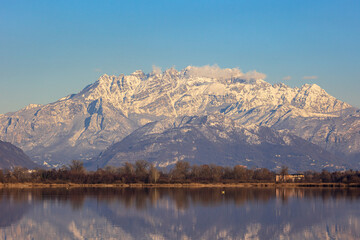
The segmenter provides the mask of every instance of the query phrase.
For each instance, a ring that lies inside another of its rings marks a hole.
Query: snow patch
[[[176,159],[172,161],[168,161],[164,162],[158,164],[159,167],[167,167],[167,166],[176,164],[179,160],[180,159],[174,158]]]
[[[27,110],[35,108],[42,106],[41,104],[30,104],[28,105],[21,110]]]

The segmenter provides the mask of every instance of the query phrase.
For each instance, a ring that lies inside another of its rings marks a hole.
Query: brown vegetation
[[[0,170],[0,183],[9,185],[15,183],[56,184],[77,184],[83,186],[97,184],[111,184],[121,186],[127,186],[137,184],[145,184],[149,186],[152,184],[191,184],[195,183],[202,184],[217,184],[262,183],[275,183],[275,173],[265,168],[253,169],[247,169],[246,167],[239,165],[232,167],[224,167],[211,164],[209,165],[190,165],[188,162],[180,161],[170,170],[156,168],[151,164],[145,161],[138,161],[134,164],[126,162],[122,167],[114,167],[108,166],[103,169],[99,169],[96,171],[86,171],[81,161],[73,161],[71,165],[56,169],[46,170],[42,169],[31,171],[24,168],[17,167],[12,170]],[[360,184],[360,172],[351,170],[331,172],[324,170],[321,172],[317,172],[309,171],[304,173],[305,179],[299,182],[304,186],[308,183],[325,184],[323,183],[354,184]],[[279,174],[283,174],[287,173],[287,168],[283,168]]]

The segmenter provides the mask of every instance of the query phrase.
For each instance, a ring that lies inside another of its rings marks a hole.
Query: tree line
[[[62,167],[58,169],[41,169],[30,171],[24,168],[16,167],[12,170],[0,170],[0,183],[22,183],[26,182],[39,183],[66,183],[89,184],[118,184],[141,183],[236,183],[259,182],[274,182],[276,173],[265,168],[249,169],[241,165],[237,165],[233,167],[225,167],[212,164],[196,165],[191,165],[185,161],[178,161],[173,168],[169,170],[156,168],[153,164],[143,160],[136,161],[134,164],[126,162],[120,167],[114,167],[110,166],[94,171],[87,171],[81,161],[74,160],[70,165]],[[360,171],[355,171],[351,170],[330,172],[326,170],[320,172],[310,171],[304,172],[304,179],[298,182],[325,183],[360,183]],[[278,172],[281,174],[288,174],[288,169],[284,167]]]

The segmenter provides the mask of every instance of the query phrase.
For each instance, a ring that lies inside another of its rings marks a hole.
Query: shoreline
[[[352,183],[348,184],[342,183],[277,183],[271,182],[273,183],[170,183],[161,183],[156,184],[142,183],[120,184],[87,184],[65,183],[60,184],[58,183],[0,183],[0,189],[25,189],[48,188],[360,188],[360,183]]]

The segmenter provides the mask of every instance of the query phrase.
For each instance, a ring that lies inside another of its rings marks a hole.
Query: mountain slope
[[[34,108],[26,109],[0,117],[2,137],[2,139],[13,143],[22,147],[36,162],[59,166],[68,162],[72,159],[81,159],[86,160],[98,154],[100,149],[106,148],[113,141],[121,140],[123,136],[130,134],[138,126],[112,106],[107,104],[103,104],[101,99],[89,102],[74,98],[69,98],[60,100],[54,103],[43,106],[38,106]],[[121,136],[118,140],[116,136]],[[111,135],[115,137],[108,137]]]
[[[126,162],[134,162],[138,160],[145,160],[153,163],[158,166],[163,167],[174,164],[178,161],[183,160],[188,161],[192,164],[217,164],[225,166],[233,166],[239,164],[249,167],[264,167],[274,170],[286,165],[292,170],[320,170],[324,168],[335,169],[342,169],[342,165],[338,158],[317,146],[284,131],[279,132],[266,127],[244,127],[224,116],[219,114],[205,116],[181,117],[152,122],[138,129],[121,141],[112,145],[98,157],[92,167],[103,167],[107,165],[116,166],[121,166]]]
[[[221,69],[215,66],[195,67],[190,66],[180,71],[171,68],[161,73],[156,71],[146,74],[141,71],[137,71],[130,75],[111,76],[103,75],[99,80],[83,89],[80,93],[67,96],[53,103],[42,106],[31,105],[17,112],[0,115],[0,139],[10,142],[20,147],[37,162],[57,166],[67,163],[73,159],[88,160],[97,155],[108,146],[121,140],[139,127],[151,122],[174,117],[221,113],[237,121],[245,126],[256,124],[261,126],[272,127],[278,130],[287,130],[340,156],[360,154],[360,130],[358,110],[328,94],[318,86],[306,84],[299,88],[292,88],[283,84],[272,85],[262,80],[266,75],[255,72],[243,73],[237,69]],[[331,122],[330,127],[324,128],[326,122]],[[348,141],[338,142],[340,136]]]
[[[32,169],[39,167],[39,166],[32,161],[31,160],[22,150],[11,144],[7,142],[0,141],[0,169],[12,169],[17,166]]]

